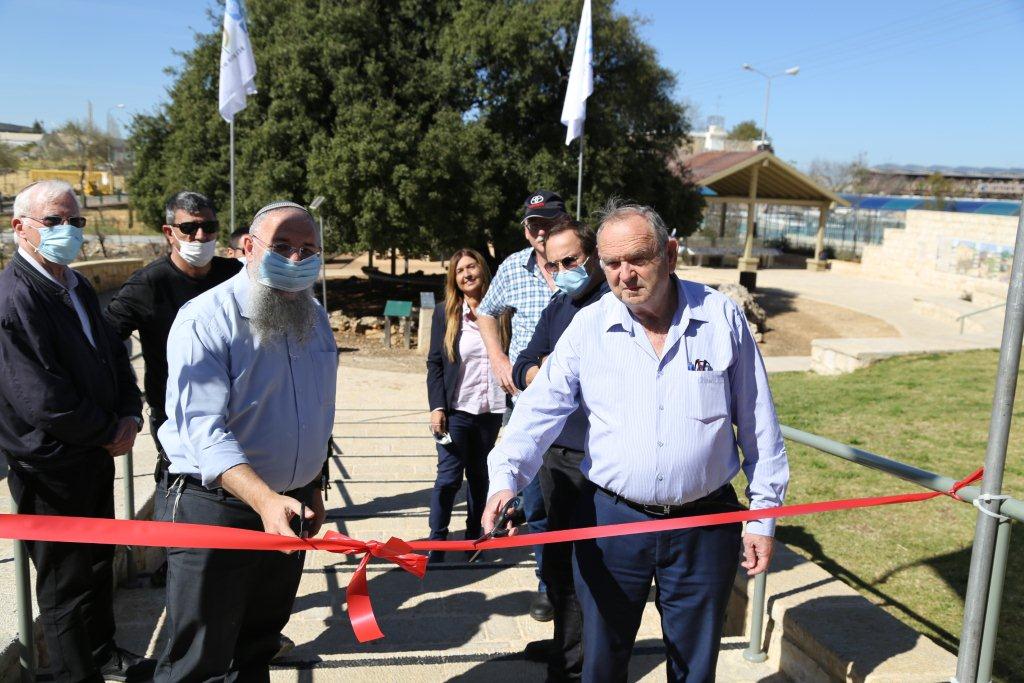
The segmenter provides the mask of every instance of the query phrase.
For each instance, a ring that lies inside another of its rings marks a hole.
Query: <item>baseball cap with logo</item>
[[[563,199],[556,193],[545,190],[538,190],[527,197],[524,206],[525,212],[523,218],[524,221],[530,218],[536,217],[547,218],[554,218],[563,215],[567,215]]]

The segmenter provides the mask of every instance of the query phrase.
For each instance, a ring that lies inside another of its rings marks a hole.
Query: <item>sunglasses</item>
[[[580,254],[575,256],[569,256],[559,260],[553,261],[548,261],[543,264],[545,271],[552,275],[556,274],[559,270],[559,265],[561,265],[563,269],[570,270],[576,267],[582,257]],[[585,264],[586,260],[582,262]]]
[[[171,225],[179,230],[185,235],[194,236],[200,229],[206,234],[216,233],[219,229],[219,220],[190,221]]]
[[[75,216],[65,218],[57,215],[51,215],[40,218],[29,216],[23,216],[41,223],[48,228],[52,228],[65,223],[72,225],[73,227],[81,229],[85,227],[87,220],[85,217]]]
[[[269,244],[255,235],[251,235],[254,241],[259,243],[266,248],[285,258],[289,258],[294,254],[298,254],[301,261],[310,257],[318,255],[322,253],[322,248],[297,247],[281,242],[277,242]]]

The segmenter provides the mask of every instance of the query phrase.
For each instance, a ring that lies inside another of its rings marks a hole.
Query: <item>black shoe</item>
[[[126,650],[115,646],[112,656],[99,670],[101,677],[106,681],[126,681],[133,682],[152,681],[155,672],[156,659],[149,659]]]
[[[288,637],[283,634],[280,634],[279,639],[279,648],[277,652],[271,660],[271,663],[277,663],[295,648],[295,643]]]
[[[553,606],[545,592],[538,592],[535,597],[530,606],[530,616],[535,620],[541,622],[552,621],[554,614]]]
[[[545,663],[549,661],[554,644],[553,639],[547,639],[528,642],[523,651],[524,658],[528,661]]]

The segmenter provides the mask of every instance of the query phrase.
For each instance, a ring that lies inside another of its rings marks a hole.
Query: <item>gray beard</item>
[[[250,323],[255,334],[262,343],[270,343],[283,340],[289,333],[302,344],[309,339],[314,328],[316,320],[316,306],[309,290],[293,293],[279,291],[253,280],[250,295]]]

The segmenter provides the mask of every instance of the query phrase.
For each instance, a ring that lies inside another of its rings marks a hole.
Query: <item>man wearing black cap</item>
[[[512,366],[531,339],[542,312],[557,289],[552,277],[544,269],[544,241],[551,226],[560,219],[568,217],[563,199],[557,194],[547,190],[538,190],[527,197],[524,203],[524,236],[530,246],[511,255],[500,266],[477,310],[478,324],[489,358],[492,371],[510,398],[509,408],[518,390],[512,378]],[[535,478],[523,491],[524,508],[530,531],[535,533],[546,531],[546,519],[539,483]],[[541,577],[543,546],[534,546],[539,590],[531,605],[530,615],[539,622],[553,619],[553,609],[546,593],[546,587]],[[502,347],[496,317],[512,312],[512,333],[507,356]],[[505,422],[512,413],[511,409],[505,412]]]

